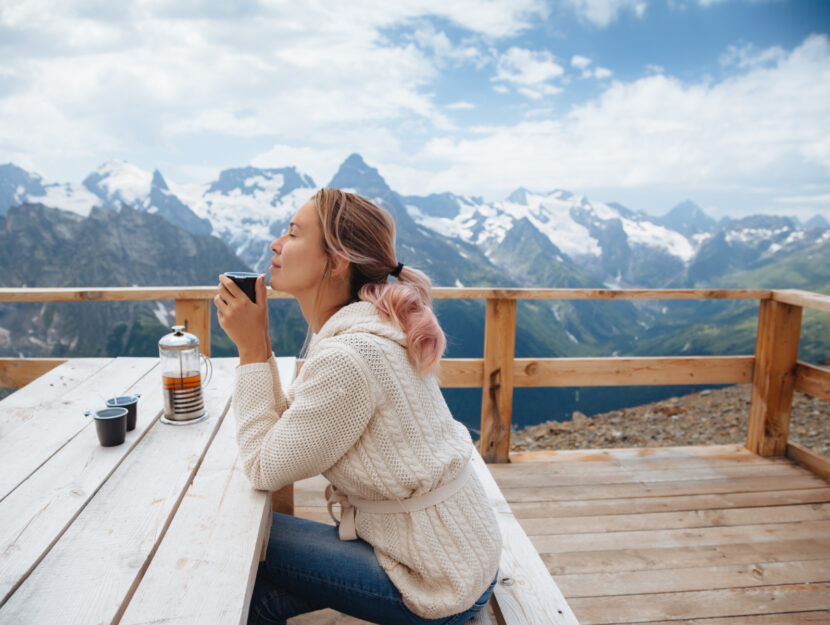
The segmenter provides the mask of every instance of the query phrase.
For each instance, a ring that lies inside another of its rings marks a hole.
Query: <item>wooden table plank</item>
[[[804,521],[830,520],[830,502],[821,504],[766,507],[753,507],[733,509],[692,510],[681,512],[667,512],[597,516],[591,517],[567,517],[520,519],[520,524],[528,535],[538,536],[542,535],[618,531],[651,530],[708,527],[722,527],[740,525],[775,523],[792,523]]]
[[[3,470],[0,474],[0,497],[4,497],[36,470],[73,437],[90,425],[91,417],[84,416],[84,410],[105,407],[105,398],[122,394],[156,364],[156,360],[148,358],[119,358],[110,361],[94,375],[55,399],[39,402],[35,411],[29,410],[30,417],[0,437],[0,456],[3,460]],[[62,365],[49,374],[62,369]]]
[[[58,400],[67,392],[80,384],[96,371],[107,365],[112,360],[108,358],[75,358],[62,364],[34,380],[0,401],[0,433],[4,434],[9,431],[4,428],[21,421],[28,420],[34,413],[34,409],[43,402]]]
[[[220,361],[214,365],[214,375],[205,397],[210,416],[206,421],[185,425],[168,425],[156,421],[133,452],[125,459],[30,575],[2,607],[2,619],[12,623],[107,623],[119,618],[125,599],[133,592],[180,502],[203,457],[209,442],[220,424],[229,403],[228,379],[233,375],[231,367]]]
[[[0,553],[4,554],[0,562],[0,605],[15,590],[122,461],[139,442],[144,434],[153,424],[161,412],[162,398],[160,378],[154,374],[158,369],[152,369],[128,390],[140,394],[136,429],[128,433],[124,444],[114,447],[100,447],[93,423],[89,422],[81,433],[74,437],[26,480],[0,503]],[[100,388],[107,388],[108,380],[94,375],[90,380],[97,380]]]
[[[813,611],[830,609],[830,584],[770,586],[758,588],[714,590],[673,593],[658,593],[624,596],[573,598],[571,604],[582,625],[595,625],[617,623],[636,623],[685,617],[692,614],[699,618],[733,616],[795,611]]]
[[[762,525],[747,525],[727,527],[709,527],[689,529],[614,532],[530,536],[532,543],[540,553],[554,553],[570,551],[593,551],[615,549],[630,549],[668,547],[679,547],[747,542],[751,541],[762,542],[785,540],[812,537],[820,538],[830,535],[830,521],[812,521],[797,523],[774,523]]]
[[[805,561],[775,562],[757,562],[741,565],[732,564],[709,567],[675,568],[629,572],[620,572],[562,575],[554,577],[566,598],[656,593],[663,592],[676,592],[762,586],[830,582],[830,549],[825,558]]]
[[[144,623],[196,623],[200,625],[238,623],[245,623],[262,542],[267,539],[271,512],[270,493],[252,489],[238,459],[234,420],[231,414],[224,420],[155,555],[119,625],[136,625]],[[278,360],[283,385],[286,389],[294,379],[295,364],[293,357]]]
[[[750,542],[666,548],[620,549],[540,554],[552,575],[604,572],[620,572],[669,569],[673,568],[732,564],[739,565],[762,561],[788,562],[825,558],[830,548],[830,537],[811,538],[762,542]]]

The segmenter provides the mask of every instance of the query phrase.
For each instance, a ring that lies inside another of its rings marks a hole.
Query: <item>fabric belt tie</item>
[[[421,495],[401,500],[369,500],[347,494],[332,484],[327,485],[325,492],[328,511],[331,517],[339,526],[339,538],[344,541],[357,539],[356,522],[356,515],[358,511],[375,514],[410,513],[433,506],[446,500],[462,488],[473,471],[472,463],[468,462],[459,474],[449,482],[436,489]],[[340,520],[333,513],[333,504],[339,504],[341,509]]]

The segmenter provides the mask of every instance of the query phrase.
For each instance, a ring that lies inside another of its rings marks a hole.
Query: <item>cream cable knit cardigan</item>
[[[465,467],[474,449],[466,428],[452,418],[434,375],[419,377],[407,359],[405,335],[396,327],[380,318],[371,302],[356,302],[337,311],[311,340],[306,360],[294,384],[285,392],[281,389],[275,361],[238,366],[233,400],[240,457],[254,488],[273,491],[293,482],[322,473],[337,488],[362,498],[376,500],[403,499],[424,494],[451,480]],[[479,598],[495,576],[501,551],[501,534],[478,478],[472,474],[467,486],[438,505],[412,513],[376,514],[357,512],[357,535],[372,545],[379,563],[400,592],[407,607],[422,618],[441,618],[467,609]]]

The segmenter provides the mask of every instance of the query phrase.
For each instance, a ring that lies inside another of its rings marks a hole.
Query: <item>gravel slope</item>
[[[530,427],[511,433],[511,451],[576,449],[745,443],[750,394],[749,384],[704,391],[640,406],[605,413],[588,418],[576,411],[570,421],[560,422],[552,421]],[[789,439],[823,455],[830,455],[830,403],[796,391],[793,403]]]

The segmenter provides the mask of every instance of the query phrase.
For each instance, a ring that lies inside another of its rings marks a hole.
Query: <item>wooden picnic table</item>
[[[238,464],[233,415],[229,414],[237,358],[213,358],[213,378],[204,390],[209,417],[202,422],[173,426],[160,422],[163,404],[158,358],[71,359],[0,401],[0,623],[121,623],[244,623],[260,554],[270,526],[272,505],[268,493],[254,490]],[[92,419],[83,411],[103,407],[106,397],[140,393],[137,426],[118,447],[100,447]],[[278,363],[282,382],[287,385],[294,379],[295,358],[279,358]]]

